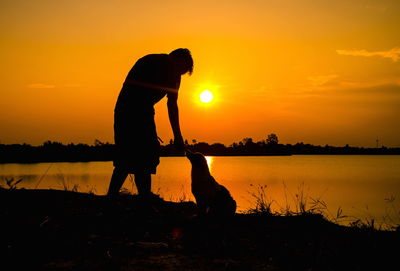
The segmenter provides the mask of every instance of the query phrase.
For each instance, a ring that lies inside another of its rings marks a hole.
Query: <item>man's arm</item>
[[[174,136],[174,143],[177,148],[182,149],[184,148],[184,144],[180,128],[179,119],[179,112],[177,103],[178,95],[177,93],[169,93],[168,98],[167,104],[168,110],[169,119]]]

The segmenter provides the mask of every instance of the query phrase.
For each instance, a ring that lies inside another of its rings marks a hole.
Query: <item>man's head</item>
[[[169,55],[173,57],[179,71],[182,75],[188,73],[191,75],[193,71],[193,60],[191,54],[191,53],[188,49],[184,48],[180,48],[171,52]]]

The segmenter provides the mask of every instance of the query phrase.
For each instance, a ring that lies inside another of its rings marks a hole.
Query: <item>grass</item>
[[[327,204],[319,198],[315,199],[308,196],[304,191],[304,184],[301,184],[298,188],[297,193],[293,194],[289,191],[285,185],[285,205],[281,206],[278,202],[272,199],[267,196],[267,185],[260,185],[256,186],[256,191],[248,192],[252,198],[254,202],[254,207],[250,208],[246,213],[253,213],[273,215],[290,216],[298,215],[317,214],[322,214],[326,213],[327,209]],[[273,204],[278,205],[278,208],[273,208],[272,206]],[[253,184],[249,186],[254,187]],[[288,192],[290,196],[288,199]]]
[[[24,180],[22,179],[15,179],[12,177],[10,178],[5,178],[5,180],[6,186],[4,187],[0,185],[0,187],[10,190],[14,190],[17,189],[18,184],[22,182]]]
[[[296,193],[292,194],[285,185],[285,206],[280,206],[278,202],[269,197],[267,191],[267,185],[249,185],[256,190],[248,192],[253,200],[253,206],[243,213],[276,216],[290,216],[313,215],[321,215],[327,220],[336,224],[344,224],[344,222],[348,222],[348,226],[356,228],[372,230],[379,230],[400,231],[400,210],[397,209],[395,205],[395,197],[393,196],[384,200],[388,203],[385,216],[383,218],[381,223],[377,223],[375,218],[371,217],[367,217],[363,219],[345,215],[342,208],[339,206],[336,212],[332,213],[329,209],[325,201],[320,198],[312,198],[305,193],[304,182],[298,188]],[[273,208],[273,205],[277,205],[279,208]]]
[[[169,201],[182,203],[183,202],[187,202],[192,201],[193,203],[194,199],[194,198],[192,194],[190,194],[188,195],[185,191],[185,186],[183,185],[181,185],[181,190],[180,195],[175,197],[171,196],[169,197]]]
[[[270,199],[267,198],[267,194],[266,191],[267,185],[258,185],[257,188],[258,189],[254,192],[249,192],[249,193],[252,198],[254,202],[254,207],[252,207],[244,213],[262,214],[269,215],[275,215],[276,213],[272,210],[271,206],[274,202],[274,200]],[[250,186],[253,187],[252,183]]]
[[[252,200],[249,202],[254,206],[243,212],[247,214],[253,214],[277,216],[321,215],[327,220],[336,224],[343,224],[347,222],[348,226],[356,228],[372,230],[381,230],[400,231],[400,212],[395,205],[396,199],[394,196],[384,199],[387,204],[386,212],[381,222],[377,222],[376,218],[369,216],[363,218],[359,218],[345,215],[340,205],[335,212],[331,212],[326,203],[321,197],[315,198],[311,197],[307,194],[303,183],[299,185],[295,193],[291,192],[283,182],[284,187],[285,201],[283,206],[273,199],[268,196],[267,185],[250,185],[254,191],[248,191]],[[79,192],[80,188],[79,184],[72,184],[65,178],[63,174],[57,174],[58,181],[64,191],[68,191]],[[14,190],[19,188],[18,186],[24,179],[10,177],[12,178],[5,178],[5,185],[0,185],[2,189]],[[184,202],[193,201],[193,197],[185,193],[182,185],[182,195],[175,198],[171,196],[169,200],[175,202]],[[130,175],[128,179],[132,185],[132,189],[122,188],[120,194],[131,195],[136,191],[133,177]],[[96,190],[94,186],[86,192],[90,194],[95,194]],[[160,195],[160,188],[155,194]]]
[[[51,167],[52,167],[53,163],[51,163],[46,170],[44,174],[42,174],[42,175],[37,183],[35,187],[35,189],[37,189],[41,182],[47,174]]]
[[[385,199],[385,200],[388,205],[388,206],[386,209],[386,214],[384,218],[384,222],[388,225],[392,225],[392,229],[395,230],[400,231],[400,224],[399,224],[395,222],[400,220],[400,210],[397,209],[395,205],[395,198],[393,195],[390,197]],[[394,217],[398,218],[395,221]]]
[[[78,184],[74,184],[71,186],[70,182],[67,180],[66,179],[63,174],[59,173],[61,174],[57,174],[58,183],[62,186],[64,191],[68,191],[79,192],[79,186]]]

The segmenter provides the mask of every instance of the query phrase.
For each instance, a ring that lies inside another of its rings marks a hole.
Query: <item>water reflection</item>
[[[206,158],[208,166],[209,166],[210,172],[212,168],[213,158],[212,156],[207,156],[204,158]]]

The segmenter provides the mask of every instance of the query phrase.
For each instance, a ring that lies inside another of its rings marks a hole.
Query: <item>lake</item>
[[[237,202],[239,211],[245,211],[255,206],[255,196],[261,191],[259,187],[264,187],[266,201],[272,202],[271,207],[275,210],[285,210],[289,206],[291,210],[296,210],[299,196],[303,195],[309,208],[312,203],[312,199],[324,201],[327,207],[326,214],[335,217],[339,207],[343,210],[342,214],[350,217],[337,221],[343,224],[359,219],[373,219],[380,223],[400,223],[400,205],[398,197],[400,196],[400,156],[390,155],[295,155],[289,156],[215,157],[207,157],[212,174],[218,182],[227,187]],[[1,185],[5,186],[5,178],[23,178],[18,187],[46,189],[76,189],[82,192],[92,192],[103,196],[107,191],[110,177],[113,169],[112,162],[5,164],[0,164],[0,177]],[[160,194],[165,200],[194,200],[190,190],[190,163],[185,157],[161,157],[161,162],[157,170],[157,175],[153,175],[152,191]],[[124,184],[124,189],[137,193],[130,176]]]

